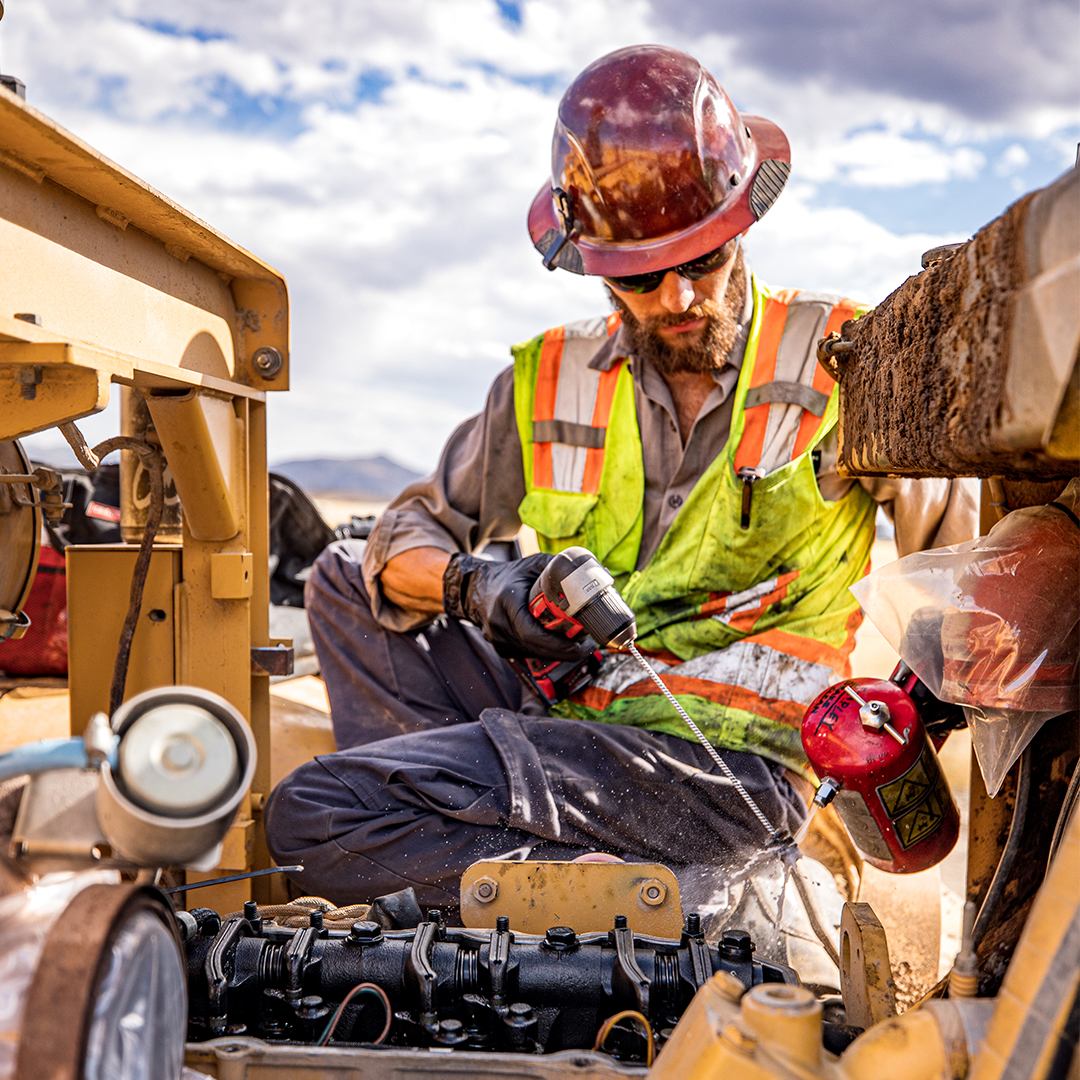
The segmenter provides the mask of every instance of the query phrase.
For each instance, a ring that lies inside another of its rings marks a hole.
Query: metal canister
[[[802,725],[802,744],[821,783],[815,802],[822,806],[835,799],[836,810],[863,857],[879,869],[894,873],[915,873],[939,863],[955,845],[959,831],[959,815],[933,746],[915,704],[905,690],[892,681],[859,678],[837,684],[820,695],[807,710]]]

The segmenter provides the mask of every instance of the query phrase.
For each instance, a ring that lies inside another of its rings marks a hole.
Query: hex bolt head
[[[498,894],[498,883],[493,878],[484,876],[478,879],[472,886],[472,895],[474,899],[480,903],[486,904],[495,900]]]
[[[666,898],[667,892],[666,886],[658,880],[654,879],[650,879],[641,885],[638,895],[642,902],[650,906],[658,906],[662,904]]]
[[[371,942],[377,939],[381,936],[382,929],[379,923],[371,921],[362,921],[354,922],[350,930],[350,938],[355,941],[362,942]]]
[[[755,945],[747,931],[740,929],[731,929],[724,931],[720,945],[721,955],[728,960],[743,962],[751,960]]]
[[[576,933],[572,928],[564,926],[550,927],[546,932],[545,937],[546,944],[556,948],[569,948],[576,944],[577,940]]]
[[[272,379],[280,372],[284,364],[284,360],[279,350],[271,346],[262,346],[253,353],[251,361],[252,365],[263,379]]]

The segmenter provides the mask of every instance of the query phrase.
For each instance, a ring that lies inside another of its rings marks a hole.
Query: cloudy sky
[[[524,215],[549,166],[551,132],[559,97],[580,68],[613,48],[656,41],[692,51],[724,84],[738,107],[779,121],[793,144],[793,176],[781,200],[747,238],[747,251],[758,274],[771,284],[831,290],[876,302],[918,268],[920,252],[940,242],[965,239],[1022,193],[1049,181],[1073,164],[1080,132],[1080,16],[1073,0],[284,0],[8,0],[0,37],[0,69],[25,80],[28,101],[280,270],[290,284],[293,391],[272,401],[271,460],[384,453],[426,471],[451,427],[479,408],[488,383],[508,360],[508,345],[553,325],[608,309],[598,282],[544,270],[526,238]],[[99,438],[116,432],[107,416],[86,425]]]

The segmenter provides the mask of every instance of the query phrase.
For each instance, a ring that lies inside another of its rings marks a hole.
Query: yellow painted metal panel
[[[147,395],[147,404],[176,486],[187,524],[193,536],[201,540],[231,540],[239,530],[238,504],[246,503],[246,471],[241,464],[247,448],[240,445],[244,432],[239,428],[232,398],[205,391],[191,391],[179,396]]]
[[[211,594],[214,599],[225,600],[251,598],[253,590],[253,556],[249,553],[230,552],[211,555]]]
[[[73,546],[66,548],[69,638],[69,670],[71,733],[80,734],[93,712],[108,710],[110,687],[118,639],[129,605],[129,586],[138,548],[125,545]],[[148,689],[175,683],[173,591],[181,572],[179,548],[156,546],[151,558],[139,622],[133,639],[124,700]]]
[[[148,360],[233,379],[259,389],[288,389],[288,302],[285,282],[274,270],[14,96],[0,96],[0,247],[9,263],[33,270],[0,279],[0,313],[28,312],[40,315],[45,329]],[[265,380],[250,362],[260,347],[274,347],[284,360],[279,373]]]
[[[461,915],[464,925],[472,927],[492,927],[499,916],[508,916],[511,928],[522,933],[543,934],[549,927],[567,925],[582,933],[612,929],[616,915],[626,915],[630,928],[637,933],[670,938],[679,936],[684,925],[678,883],[672,871],[658,864],[480,861],[469,867],[461,878]]]
[[[0,341],[0,440],[12,439],[87,415],[101,411],[108,403],[110,394],[110,376],[108,372],[88,366],[73,366],[68,361],[74,350],[67,345],[13,343]],[[23,375],[30,377],[24,382]]]

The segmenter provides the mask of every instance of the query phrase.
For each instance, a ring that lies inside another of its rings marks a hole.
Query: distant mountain
[[[316,459],[286,462],[272,465],[270,471],[281,474],[294,481],[309,492],[323,495],[336,494],[377,499],[390,499],[422,475],[407,468],[384,456],[347,459]]]

